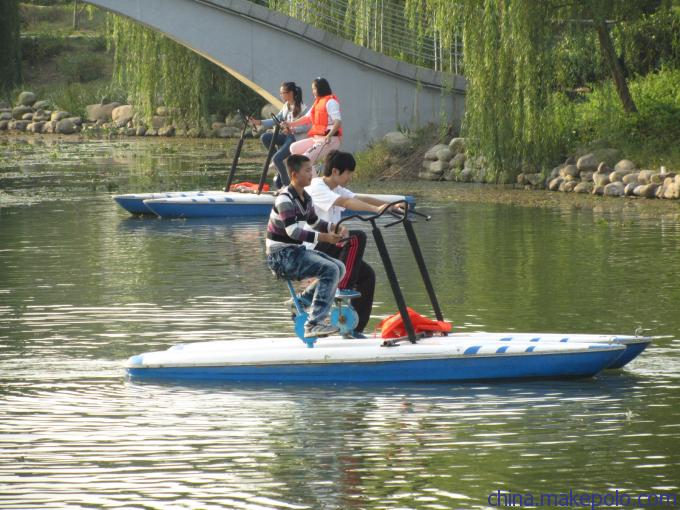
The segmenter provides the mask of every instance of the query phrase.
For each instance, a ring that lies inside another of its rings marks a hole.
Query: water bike
[[[236,171],[249,124],[247,116],[242,113],[240,109],[236,111],[240,117],[242,122],[242,129],[233,158],[228,179],[227,184],[223,190],[213,190],[203,191],[199,190],[189,191],[179,191],[123,194],[115,195],[112,197],[122,208],[135,215],[156,215],[145,203],[146,200],[169,199],[177,198],[182,199],[190,199],[193,197],[225,197],[229,196],[228,192]]]
[[[395,316],[404,334],[386,338],[346,339],[339,335],[316,339],[268,336],[254,339],[240,339],[180,344],[163,351],[150,352],[132,356],[125,365],[131,380],[141,379],[187,381],[241,381],[287,383],[353,383],[442,382],[504,379],[590,377],[607,368],[618,366],[632,344],[636,349],[652,341],[647,337],[635,337],[637,343],[626,344],[628,337],[616,336],[559,334],[555,335],[475,333],[433,333],[422,329],[412,320],[381,232],[385,228],[402,224],[420,272],[437,321],[443,321],[443,315],[416,236],[406,201],[399,201],[406,209],[403,217],[383,225],[378,221],[384,213],[367,216],[354,215],[349,217],[369,223],[399,311]]]
[[[274,143],[281,128],[279,120],[273,114],[274,126],[274,135],[268,149],[258,183],[233,183],[248,126],[248,118],[239,110],[237,110],[243,122],[243,127],[236,149],[226,184],[224,190],[202,191],[185,191],[152,193],[122,194],[112,197],[119,205],[132,214],[139,215],[155,215],[165,218],[229,217],[252,216],[265,216],[269,215],[275,199],[265,182],[276,147]],[[416,200],[411,196],[371,194],[374,198],[387,202],[403,199],[408,200],[413,208]]]

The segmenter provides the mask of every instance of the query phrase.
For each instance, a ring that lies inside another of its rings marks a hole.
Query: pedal
[[[383,347],[393,347],[397,346],[401,343],[415,343],[420,339],[432,336],[427,334],[429,332],[420,332],[415,335],[416,342],[412,342],[408,336],[396,337],[394,338],[384,339],[381,345]]]

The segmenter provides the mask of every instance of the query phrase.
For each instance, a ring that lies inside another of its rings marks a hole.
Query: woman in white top
[[[307,125],[294,128],[285,127],[281,130],[274,141],[277,150],[272,159],[278,173],[274,180],[275,188],[281,188],[291,183],[285,165],[285,160],[290,154],[290,148],[297,138],[307,131]],[[302,89],[293,82],[282,82],[280,89],[280,96],[284,102],[282,109],[276,116],[279,122],[291,123],[305,112],[306,107],[302,101]],[[268,119],[259,120],[250,117],[249,122],[256,127],[261,125],[267,129],[274,127],[274,119]],[[269,149],[273,136],[272,132],[267,131],[260,138],[265,148]]]
[[[309,138],[294,143],[290,149],[292,154],[302,154],[308,157],[313,163],[322,162],[328,153],[340,147],[342,138],[342,123],[339,100],[333,93],[327,79],[319,77],[312,81],[312,90],[315,100],[309,111],[303,116],[293,122],[287,124],[292,128],[307,124],[311,124],[308,134]]]

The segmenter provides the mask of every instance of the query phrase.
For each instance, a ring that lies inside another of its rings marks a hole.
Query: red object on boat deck
[[[452,324],[448,322],[444,321],[431,320],[419,314],[409,307],[407,307],[407,311],[414,328],[416,334],[424,332],[450,332],[452,329]],[[400,313],[398,313],[386,318],[378,324],[381,329],[381,337],[387,339],[407,336],[405,325]]]
[[[245,181],[246,182],[235,183],[231,185],[229,191],[242,192],[257,192],[258,190],[259,184],[257,184]],[[264,184],[262,190],[262,191],[267,192],[270,190],[269,184]]]

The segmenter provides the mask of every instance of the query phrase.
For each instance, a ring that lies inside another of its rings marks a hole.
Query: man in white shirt
[[[362,212],[372,211],[379,214],[387,207],[387,203],[369,196],[356,194],[345,187],[351,180],[356,166],[355,158],[349,153],[336,150],[328,154],[321,177],[314,178],[305,191],[311,196],[315,211],[319,218],[335,225],[340,221],[343,209]],[[327,254],[343,262],[346,267],[346,273],[338,285],[338,289],[356,289],[362,296],[351,301],[359,316],[359,321],[354,333],[357,338],[364,338],[363,332],[369,320],[372,308],[375,286],[375,272],[363,259],[367,238],[364,231],[350,229],[347,242],[335,244],[320,241],[313,248]]]

